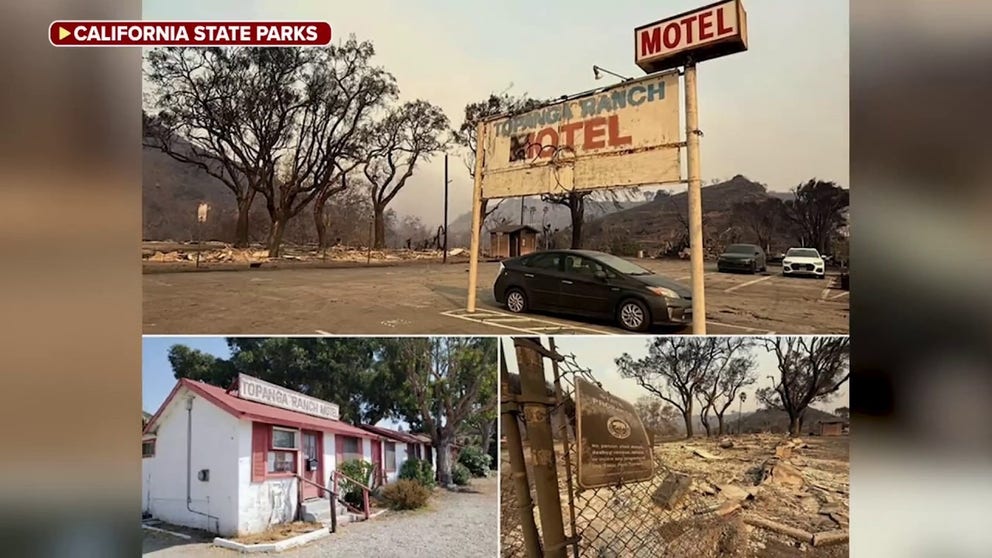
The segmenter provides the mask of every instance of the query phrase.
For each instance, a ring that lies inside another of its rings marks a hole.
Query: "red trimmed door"
[[[310,431],[304,430],[302,433],[302,457],[303,461],[301,470],[303,477],[313,482],[323,485],[327,482],[323,477],[323,468],[322,433],[317,431]],[[308,483],[303,483],[303,499],[317,498],[321,497],[320,490],[316,487]],[[316,466],[310,467],[310,460],[315,460]]]
[[[374,467],[373,484],[385,484],[385,476],[383,470],[382,441],[380,440],[371,440],[372,447],[372,462]]]

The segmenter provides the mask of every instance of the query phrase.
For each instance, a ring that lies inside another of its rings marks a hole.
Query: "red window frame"
[[[295,476],[300,470],[300,435],[298,429],[276,425],[254,422],[252,428],[252,482],[263,482],[268,479],[290,478]],[[273,452],[284,452],[293,454],[293,471],[288,471],[273,472],[268,470],[268,455]],[[273,432],[275,428],[295,431],[297,436],[295,449],[273,448]]]

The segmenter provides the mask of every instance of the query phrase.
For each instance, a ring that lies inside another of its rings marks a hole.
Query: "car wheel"
[[[756,263],[752,263],[750,273],[753,274],[757,273],[757,267]]]
[[[635,299],[627,299],[622,302],[618,308],[617,317],[619,324],[625,329],[631,331],[643,331],[647,330],[650,324],[650,315],[647,306],[641,302]]]
[[[521,313],[527,311],[527,301],[525,293],[522,290],[514,288],[507,291],[506,298],[506,305],[509,310],[514,313]]]

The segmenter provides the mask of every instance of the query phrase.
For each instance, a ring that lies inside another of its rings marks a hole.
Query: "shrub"
[[[491,462],[491,457],[476,446],[467,446],[460,451],[458,458],[458,463],[466,467],[473,476],[478,477],[485,477],[488,473]]]
[[[369,487],[374,469],[373,464],[363,460],[351,460],[341,464],[340,469],[341,473]],[[349,504],[356,508],[360,509],[364,506],[363,489],[354,483],[346,479],[341,480],[340,488],[343,493],[343,499]]]
[[[431,490],[436,484],[434,472],[432,465],[430,461],[411,458],[404,462],[401,467],[398,475],[399,479],[403,479],[412,480]]]
[[[405,479],[401,479],[382,488],[381,498],[389,508],[395,510],[405,510],[421,508],[425,505],[430,495],[429,490],[415,480]]]
[[[459,486],[465,486],[469,484],[471,476],[469,469],[460,463],[455,463],[452,467],[451,471],[452,475],[452,481]]]

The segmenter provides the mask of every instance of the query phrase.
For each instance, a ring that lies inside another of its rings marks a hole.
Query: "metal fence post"
[[[562,429],[564,432],[564,440],[563,444],[566,475],[568,489],[568,499],[570,522],[570,540],[573,541],[573,554],[574,558],[579,558],[579,549],[578,542],[575,531],[575,521],[576,523],[573,489],[572,466],[570,453],[569,426],[569,422],[563,411],[562,416]],[[565,397],[561,384],[561,377],[558,362],[557,360],[552,360],[552,367],[554,379],[555,393],[559,407],[564,403]],[[549,347],[551,351],[556,353],[556,346],[553,338],[549,338]]]
[[[543,356],[536,350],[515,339],[515,345],[521,385],[521,394],[524,405],[524,413],[531,450],[535,486],[540,516],[546,558],[566,558],[566,546],[552,430],[549,410],[554,400],[548,394],[543,365]],[[539,339],[529,339],[530,343],[540,344]]]
[[[534,504],[531,496],[518,420],[519,412],[519,406],[512,394],[509,382],[509,376],[502,344],[500,344],[500,365],[502,402],[501,407],[501,416],[503,432],[506,438],[510,460],[511,474],[518,502],[519,519],[522,530],[525,548],[528,558],[540,558],[542,554],[540,540],[533,513]]]

